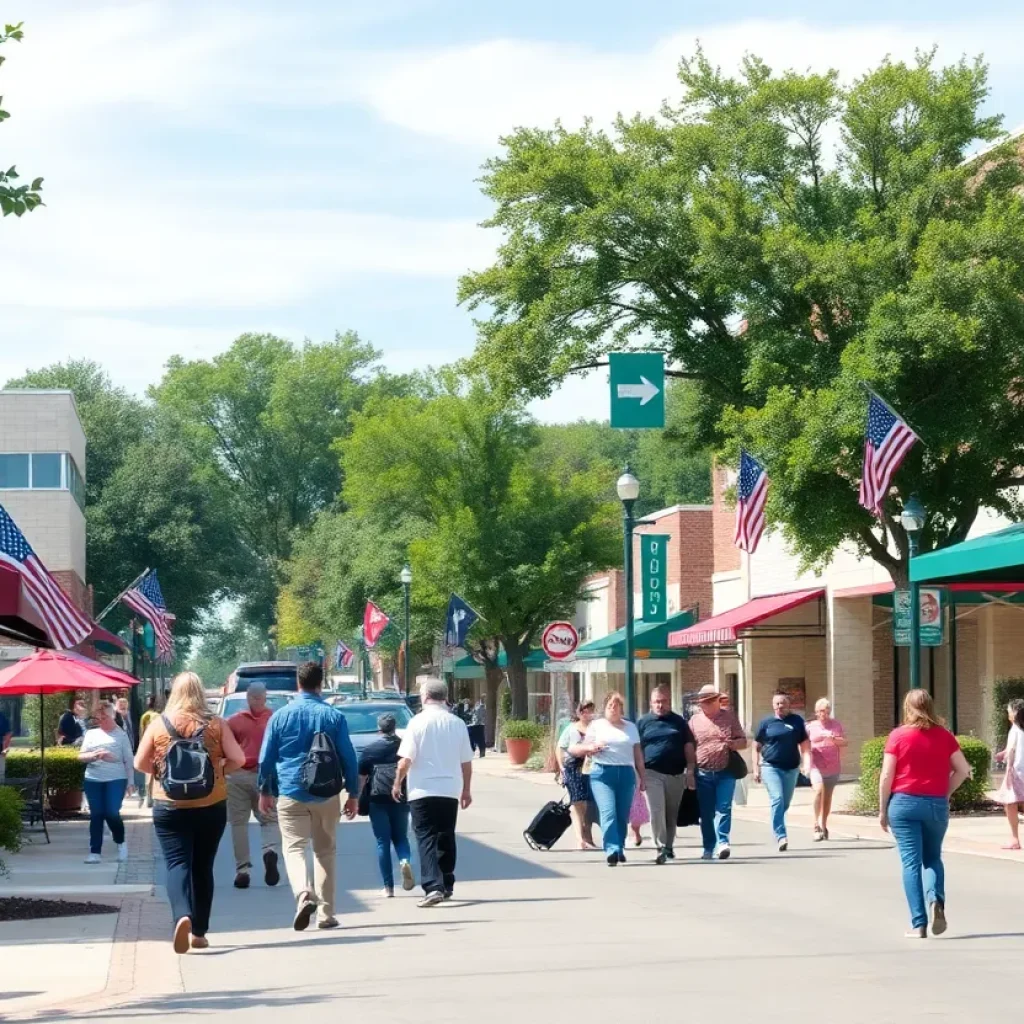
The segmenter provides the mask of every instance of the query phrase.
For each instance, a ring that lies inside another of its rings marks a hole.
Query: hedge
[[[21,848],[21,812],[22,800],[20,794],[12,788],[0,786],[0,850],[15,853]],[[5,876],[9,873],[5,863],[0,857],[0,876]]]
[[[55,793],[82,790],[86,765],[78,760],[78,749],[73,747],[52,747],[45,750],[47,793]],[[8,751],[6,771],[7,778],[28,778],[41,774],[40,753],[38,749],[17,749],[13,748]]]
[[[992,732],[996,745],[996,750],[1004,750],[1010,725],[1007,715],[1006,708],[1011,699],[1024,698],[1024,678],[1002,678],[995,681],[993,688],[993,703],[991,715]]]
[[[950,807],[955,811],[964,811],[984,805],[989,784],[992,761],[992,753],[986,744],[972,736],[959,736],[958,740],[965,757],[972,769],[973,775],[963,783],[953,796]],[[853,809],[860,812],[878,813],[878,787],[887,736],[870,739],[863,745],[861,754],[859,787],[853,803]]]

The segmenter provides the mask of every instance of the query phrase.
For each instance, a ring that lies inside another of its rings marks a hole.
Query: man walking
[[[678,816],[684,788],[696,789],[695,740],[684,718],[672,711],[670,689],[659,685],[652,692],[650,702],[651,711],[640,718],[637,724],[646,771],[647,793],[655,845],[657,850],[656,863],[662,865],[668,860],[675,858],[674,847]]]
[[[393,790],[395,801],[401,799],[403,783],[408,775],[408,797],[420,858],[421,882],[425,895],[418,905],[423,908],[436,906],[453,895],[457,854],[456,827],[459,808],[466,809],[472,804],[471,787],[473,753],[466,724],[447,710],[447,687],[442,681],[430,681],[421,688],[422,710],[407,727],[398,752],[399,765]]]
[[[227,808],[236,867],[234,886],[240,889],[249,888],[252,865],[250,857],[249,830],[250,815],[254,813],[260,826],[265,885],[276,886],[279,881],[279,837],[276,812],[267,814],[260,810],[258,776],[259,758],[265,733],[272,714],[267,705],[267,690],[262,682],[253,681],[246,692],[247,708],[231,716],[227,722],[245,754],[246,760],[243,768],[227,776]]]
[[[486,757],[486,707],[482,695],[476,702],[471,713],[469,732],[472,748],[479,751],[480,758]]]
[[[770,797],[772,828],[780,854],[788,849],[788,839],[785,818],[794,794],[798,773],[810,774],[811,746],[804,719],[799,715],[792,712],[791,702],[787,694],[778,692],[772,698],[773,714],[761,720],[755,735],[755,762],[754,779],[758,784],[763,780]]]
[[[297,904],[293,926],[298,932],[307,929],[315,913],[321,930],[339,926],[334,914],[336,879],[336,830],[342,812],[349,821],[357,814],[358,766],[344,715],[321,697],[323,674],[320,664],[306,661],[298,669],[299,696],[272,716],[266,730],[259,759],[260,811],[268,815],[276,809],[284,848],[285,867]],[[315,867],[311,877],[306,853],[311,845]],[[342,810],[339,793],[344,788],[349,795]],[[317,795],[324,790],[334,790],[333,796]]]

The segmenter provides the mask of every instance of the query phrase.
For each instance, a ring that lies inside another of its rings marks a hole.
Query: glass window
[[[0,454],[0,488],[29,488],[29,456],[24,454]]]
[[[71,492],[77,504],[84,510],[86,505],[85,484],[80,472],[74,460],[70,454],[65,454],[67,474],[66,475],[66,486]]]
[[[62,485],[61,472],[61,455],[57,453],[46,453],[44,454],[32,454],[31,458],[32,468],[32,489],[60,489]]]

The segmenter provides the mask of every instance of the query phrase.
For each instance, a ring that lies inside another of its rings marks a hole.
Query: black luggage
[[[549,801],[539,811],[523,834],[525,840],[532,849],[547,851],[553,846],[569,827],[571,823],[569,805],[563,801]]]

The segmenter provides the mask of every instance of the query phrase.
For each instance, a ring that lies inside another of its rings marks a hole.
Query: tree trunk
[[[512,717],[516,720],[525,720],[529,718],[529,711],[526,667],[524,663],[525,651],[515,638],[504,637],[504,644],[507,660],[507,670],[512,696]]]
[[[497,720],[499,696],[499,691],[503,677],[502,670],[495,665],[487,664],[485,668],[486,704],[486,741],[488,746],[496,746],[495,740],[497,729]]]

